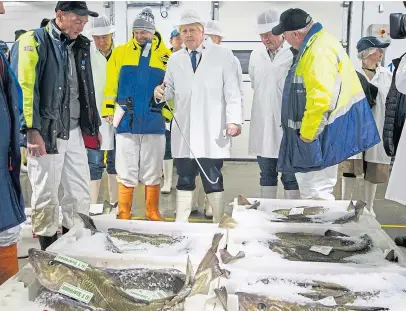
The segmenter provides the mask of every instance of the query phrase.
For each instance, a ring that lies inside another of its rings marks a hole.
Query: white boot
[[[162,188],[161,189],[161,193],[164,194],[168,194],[171,192],[172,188],[173,168],[173,161],[172,159],[170,160],[164,160],[163,168],[164,176],[164,183]]]
[[[192,191],[177,190],[176,199],[176,222],[188,222],[188,219],[190,215],[192,209],[192,205],[193,193]]]
[[[284,198],[288,200],[300,200],[301,198],[300,194],[300,190],[284,190]]]
[[[225,207],[224,196],[224,192],[213,192],[215,193],[211,193],[207,194],[208,204],[211,205],[213,212],[213,223],[219,223],[224,214]]]
[[[91,204],[96,204],[98,199],[99,192],[101,181],[102,180],[92,180],[91,183]]]
[[[357,180],[357,178],[346,177],[342,177],[342,200],[351,200],[352,198],[353,193]]]
[[[213,210],[211,205],[207,197],[208,196],[205,196],[205,200],[204,204],[205,208],[204,213],[206,218],[211,219],[213,218]]]
[[[372,215],[374,217],[376,217],[376,215],[373,209],[373,206],[376,192],[377,188],[377,185],[375,184],[370,183],[370,182],[365,180],[364,183],[365,199],[366,207]]]
[[[277,186],[261,186],[261,198],[270,199],[276,199],[277,195]]]
[[[109,200],[111,204],[114,204],[118,202],[118,190],[117,175],[115,174],[108,174],[108,186],[109,196]]]
[[[200,175],[196,177],[195,185],[197,186],[193,192],[192,211],[196,211],[200,208],[199,207],[203,208],[204,206],[205,195],[201,179]]]

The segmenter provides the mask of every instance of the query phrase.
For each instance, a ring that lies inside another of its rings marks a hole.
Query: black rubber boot
[[[68,228],[62,226],[62,235],[67,234],[65,233],[69,232],[70,229],[66,229]]]
[[[41,248],[41,250],[45,251],[46,249],[47,248],[56,241],[58,237],[57,238],[57,233],[54,233],[56,234],[50,237],[46,236],[38,236],[39,241]]]

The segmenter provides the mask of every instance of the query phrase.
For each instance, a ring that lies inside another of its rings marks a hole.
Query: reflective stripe
[[[290,119],[288,121],[288,127],[293,129],[296,130],[300,130],[302,123],[301,121],[296,121],[296,122]]]
[[[296,74],[293,78],[293,83],[298,84],[303,84],[304,82],[303,76],[296,76]]]
[[[365,98],[365,95],[363,91],[353,96],[345,106],[338,109],[331,113],[329,118],[328,120],[328,124],[332,124],[336,119],[342,116],[348,112],[352,107],[353,105],[358,103]]]
[[[104,96],[104,100],[111,100],[116,101],[116,96],[106,96],[108,95]]]

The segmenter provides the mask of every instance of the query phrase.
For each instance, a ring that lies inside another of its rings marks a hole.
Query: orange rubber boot
[[[146,212],[146,216],[149,220],[154,221],[163,221],[164,219],[160,214],[158,207],[159,205],[160,189],[160,185],[152,185],[148,186],[145,186],[145,194]]]
[[[134,187],[127,187],[119,182],[118,187],[118,219],[122,219],[129,220],[131,219],[131,210],[133,198]]]
[[[17,274],[19,269],[18,268],[17,244],[14,244],[8,247],[0,247],[0,285],[7,281],[10,278]]]

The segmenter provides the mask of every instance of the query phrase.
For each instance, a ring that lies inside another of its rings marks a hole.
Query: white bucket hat
[[[114,33],[115,32],[115,28],[111,24],[110,20],[104,15],[98,17],[90,19],[89,26],[90,26],[88,30],[89,35],[93,36],[93,35],[97,36],[101,36]]]
[[[224,38],[226,37],[222,34],[222,30],[220,25],[218,21],[214,20],[210,20],[206,23],[205,28],[205,35],[216,35],[222,37],[220,38]]]
[[[197,12],[193,10],[186,10],[181,14],[181,18],[179,23],[178,26],[177,24],[178,28],[183,25],[188,25],[198,23],[205,27],[205,23],[201,20]]]
[[[256,30],[257,34],[263,34],[269,32],[271,32],[273,28],[279,24],[279,21],[280,15],[279,11],[273,9],[269,9],[269,10],[262,12],[257,15],[257,23]]]

